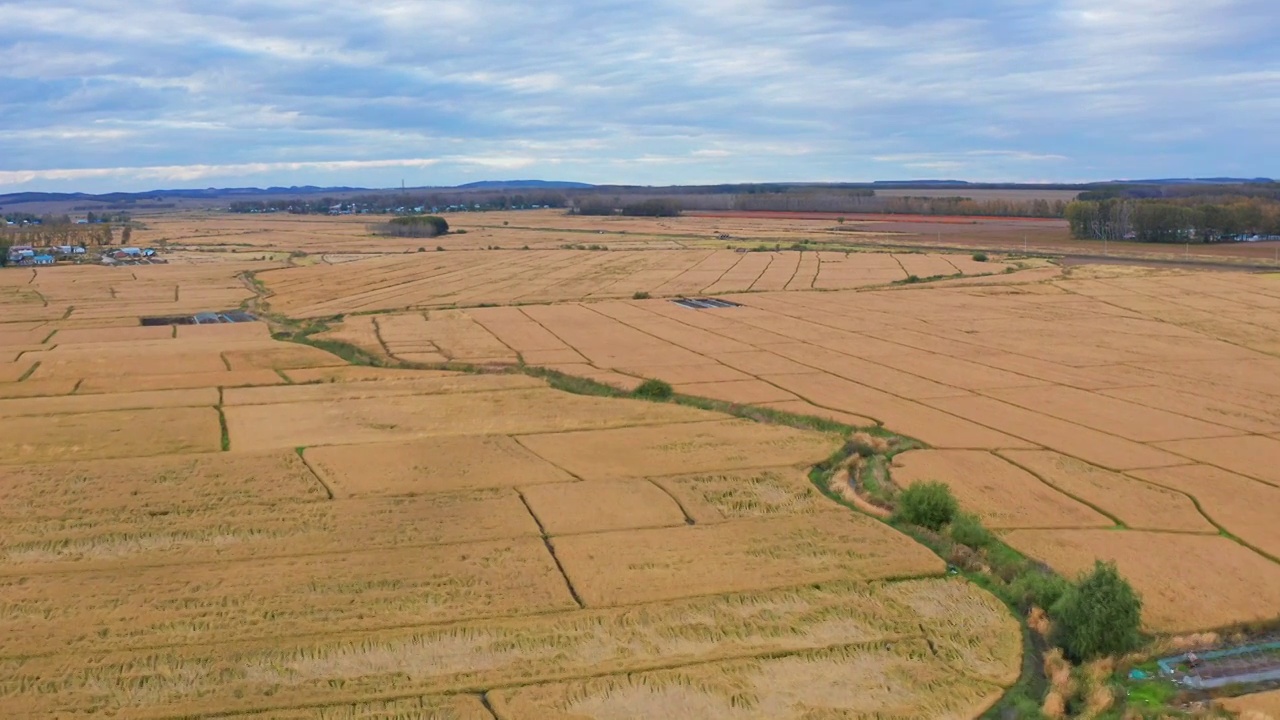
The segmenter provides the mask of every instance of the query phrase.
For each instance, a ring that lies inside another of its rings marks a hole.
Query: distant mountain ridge
[[[589,189],[597,186],[585,183],[566,181],[520,180],[511,180],[509,181],[479,181],[456,186],[448,189],[462,190],[469,189],[503,190],[520,189]]]
[[[117,192],[97,194],[85,193],[27,192],[0,194],[0,206],[42,202],[65,202],[70,201],[111,203],[173,200],[178,199],[207,199],[294,196],[303,196],[360,192],[381,193],[393,192],[401,188],[370,188],[343,186],[321,187],[308,185],[300,186],[258,188],[254,187],[187,189],[161,189],[138,192]],[[539,189],[590,189],[597,186],[580,182],[532,180],[510,180],[506,181],[481,181],[455,186],[429,186],[404,188],[405,191],[493,190]]]
[[[1271,178],[1243,178],[1215,177],[1211,178],[1179,178],[1132,180],[1117,180],[1081,183],[1000,183],[939,179],[866,182],[862,183],[822,182],[744,183],[728,185],[680,185],[670,186],[600,185],[570,181],[524,180],[485,180],[454,186],[426,186],[403,188],[407,192],[546,190],[610,190],[641,189],[676,192],[689,188],[726,188],[725,192],[737,192],[741,188],[829,187],[834,188],[922,188],[1077,189],[1082,190],[1117,185],[1240,184],[1273,183]],[[0,206],[6,207],[31,203],[66,202],[130,203],[161,202],[168,200],[213,200],[234,198],[299,197],[329,194],[372,193],[390,193],[402,188],[370,188],[342,186],[321,187],[307,186],[289,186],[188,189],[160,189],[142,192],[83,193],[27,192],[0,194]]]

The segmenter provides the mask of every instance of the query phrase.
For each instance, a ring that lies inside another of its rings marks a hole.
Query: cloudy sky
[[[783,180],[961,179],[1027,181],[1223,175],[1280,176],[1280,3],[1275,0],[545,0],[538,2],[494,0],[0,0],[0,192],[287,185],[444,185],[487,179],[533,178],[648,184]]]

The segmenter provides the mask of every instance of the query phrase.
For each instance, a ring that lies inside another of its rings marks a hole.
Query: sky
[[[977,181],[1062,182],[1151,177],[1280,176],[1280,2],[1273,0],[541,0],[537,2],[498,0],[0,0],[0,191],[134,191],[165,188],[325,185],[372,187],[450,185],[480,180],[526,178],[653,185],[765,181],[855,181],[949,178]]]

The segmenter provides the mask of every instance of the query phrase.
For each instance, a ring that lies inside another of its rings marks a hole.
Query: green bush
[[[950,524],[949,533],[952,539],[958,543],[977,549],[985,548],[994,543],[995,539],[988,529],[984,527],[976,516],[968,513],[957,513]]]
[[[1093,570],[1068,589],[1048,611],[1054,623],[1054,640],[1074,662],[1082,662],[1100,657],[1118,655],[1134,650],[1140,643],[1141,599],[1113,564],[1096,561]]]
[[[1027,607],[1034,605],[1047,609],[1054,606],[1070,587],[1070,583],[1060,576],[1050,573],[1035,571],[1031,571],[1022,574],[1011,583],[1009,590],[1015,600],[1020,606]]]
[[[895,515],[899,520],[935,531],[939,531],[953,520],[958,510],[958,503],[946,484],[939,482],[924,482],[914,484],[899,493]]]
[[[648,299],[651,297],[650,293],[643,291],[638,291],[633,294],[632,298],[635,300],[639,300]]]
[[[664,381],[655,379],[650,379],[645,381],[633,391],[633,395],[637,397],[654,400],[665,400],[671,398],[673,394],[673,389],[670,384]]]
[[[902,282],[909,284],[913,284],[921,282],[921,279],[917,275],[911,274]]]
[[[989,258],[985,253],[978,252],[972,255],[972,259],[977,262],[987,262]]]

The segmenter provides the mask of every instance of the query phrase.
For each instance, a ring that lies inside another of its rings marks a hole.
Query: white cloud
[[[241,177],[275,172],[320,171],[326,172],[392,168],[426,168],[440,163],[440,159],[416,158],[384,160],[253,163],[214,165],[186,165],[131,167],[0,171],[0,185],[19,185],[41,180],[78,180],[109,177],[143,180],[187,181],[216,177]],[[470,161],[483,165],[481,159]]]
[[[349,185],[384,182],[380,157],[434,158],[420,169],[427,184],[480,173],[574,171],[573,179],[648,182],[758,178],[903,178],[920,171],[986,178],[1219,174],[1218,168],[1254,167],[1250,174],[1280,174],[1272,158],[1280,157],[1280,61],[1266,32],[1280,24],[1280,7],[1272,0],[1001,0],[853,3],[836,0],[674,0],[517,3],[513,0],[330,0],[319,5],[298,0],[142,3],[132,0],[3,0],[5,27],[23,29],[0,37],[0,177],[27,187],[136,188],[150,181],[190,182],[245,175],[273,184],[306,183],[309,173],[347,173]]]

